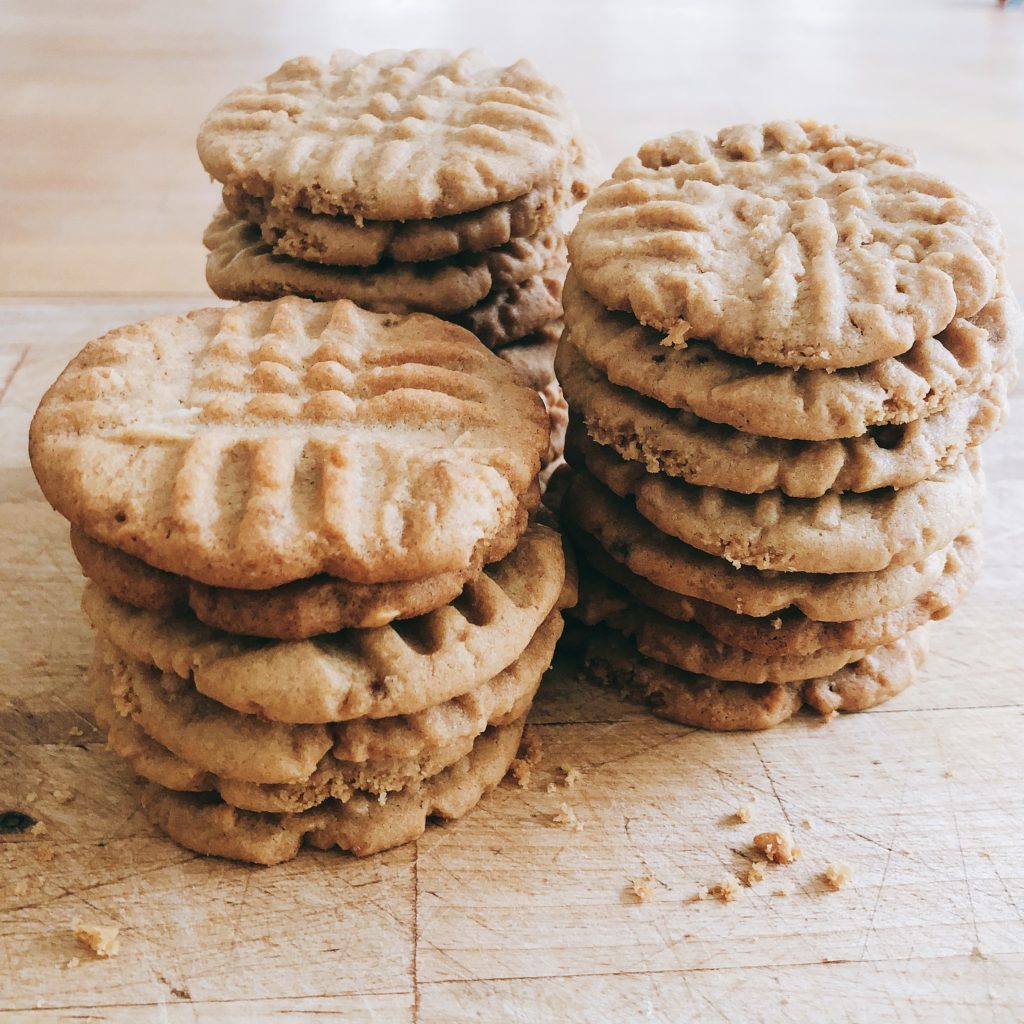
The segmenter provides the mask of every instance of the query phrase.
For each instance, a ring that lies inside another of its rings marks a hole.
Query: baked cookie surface
[[[205,169],[217,180],[272,199],[276,206],[383,220],[413,220],[459,214],[516,198],[560,179],[575,162],[580,150],[576,121],[559,89],[544,80],[527,60],[502,68],[487,67],[473,50],[457,56],[443,50],[381,51],[367,56],[339,49],[326,62],[307,57],[294,58],[260,82],[234,90],[209,114],[199,132],[197,148]]]
[[[689,130],[649,142],[624,161],[590,199],[570,240],[571,260],[584,288],[609,309],[630,311],[642,323],[667,333],[674,344],[702,337],[729,353],[780,366],[830,368],[854,367],[897,355],[944,330],[955,317],[974,317],[996,294],[1004,251],[1003,236],[991,215],[954,187],[918,169],[912,153],[813,122],[781,121],[725,128],[712,140]]]
[[[548,419],[540,399],[514,371],[459,327],[424,315],[401,316],[370,314],[347,302],[326,304],[287,298],[274,302],[204,310],[118,329],[84,346],[43,398],[30,429],[30,458],[40,486],[52,505],[84,533],[161,569],[215,586],[265,589],[325,572],[357,583],[395,582],[466,569],[478,551],[515,521],[548,444]]]

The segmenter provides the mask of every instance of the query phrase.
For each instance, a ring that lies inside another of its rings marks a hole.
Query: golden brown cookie
[[[581,446],[569,449],[567,459],[574,468],[584,468],[618,495],[635,498],[637,511],[656,528],[696,548],[731,562],[768,570],[830,574],[879,571],[888,567],[911,564],[946,546],[980,519],[983,491],[980,457],[975,449],[968,450],[953,467],[940,471],[936,476],[900,490],[887,489],[860,494],[829,494],[817,499],[789,499],[777,491],[748,496],[713,488],[695,487],[675,478],[649,473],[641,464],[625,461],[609,449],[578,437]]]
[[[556,320],[516,343],[497,349],[496,353],[522,373],[539,394],[548,413],[550,428],[550,441],[548,450],[542,460],[544,468],[541,479],[545,483],[555,469],[561,464],[569,418],[567,404],[554,370],[554,358],[562,327],[562,320]]]
[[[276,206],[383,220],[412,220],[464,213],[518,197],[562,179],[580,160],[577,121],[560,91],[544,80],[527,60],[502,68],[488,67],[474,50],[456,56],[443,50],[381,51],[367,56],[339,49],[326,62],[303,56],[290,60],[260,82],[234,90],[208,115],[199,132],[197,148],[205,169],[217,180],[272,199]]]
[[[368,313],[347,302],[320,303],[288,298],[161,318],[111,332],[85,346],[43,398],[30,429],[30,457],[41,488],[52,505],[88,535],[170,572],[219,587],[268,588],[323,573],[361,583],[406,581],[463,569],[516,520],[549,441],[548,421],[541,402],[512,369],[451,323],[420,315],[404,317]]]
[[[295,857],[304,842],[321,850],[336,846],[362,857],[414,840],[424,832],[430,815],[452,820],[468,813],[486,792],[498,785],[515,757],[526,718],[487,731],[475,743],[469,755],[437,775],[392,794],[383,803],[375,795],[358,792],[343,804],[332,800],[298,814],[264,814],[238,810],[211,795],[176,793],[150,783],[143,796],[143,805],[151,821],[180,844],[195,851],[265,865],[275,864]]]
[[[581,289],[573,271],[568,275],[563,294],[568,337],[590,365],[599,369],[612,383],[661,402],[672,409],[682,409],[711,422],[726,424],[744,432],[770,437],[817,441],[860,436],[875,427],[909,422],[945,409],[953,400],[989,387],[993,376],[1009,366],[1024,334],[1024,319],[1012,292],[1001,292],[970,320],[958,317],[937,336],[918,341],[906,354],[858,368],[835,371],[781,368],[730,355],[699,339],[679,348],[664,344],[666,336],[638,324],[631,315],[607,312]]]
[[[71,544],[85,575],[121,602],[164,615],[191,609],[200,622],[231,633],[285,640],[300,640],[349,628],[373,628],[400,619],[418,616],[448,603],[460,595],[467,581],[478,576],[484,565],[504,558],[518,542],[531,511],[539,501],[539,488],[531,487],[514,522],[478,549],[465,569],[398,583],[359,584],[323,574],[264,590],[213,587],[149,566],[142,560],[94,540],[72,526]]]
[[[761,730],[774,727],[794,715],[805,704],[824,715],[866,710],[892,698],[912,684],[927,655],[927,630],[926,626],[887,646],[876,648],[863,658],[826,677],[790,684],[745,684],[696,676],[640,655],[630,642],[610,631],[591,631],[588,637],[584,662],[590,678],[650,707],[655,715],[690,726],[717,731]]]
[[[259,225],[263,239],[277,254],[305,261],[341,266],[372,266],[387,260],[418,263],[450,258],[464,252],[478,253],[508,244],[513,239],[531,236],[555,222],[561,210],[578,199],[572,192],[571,179],[535,189],[515,199],[454,216],[411,221],[356,220],[350,217],[318,214],[299,208],[284,210],[259,197],[250,195],[236,186],[224,186],[223,201],[229,211],[244,220]]]
[[[721,351],[780,366],[834,369],[859,366],[901,354],[945,329],[957,317],[973,317],[995,296],[1006,245],[993,217],[958,189],[917,169],[914,154],[828,126],[809,122],[781,121],[725,128],[713,139],[688,130],[643,144],[636,157],[625,158],[589,201],[570,240],[571,260],[584,288],[608,309],[629,311],[642,323],[668,333],[670,342],[682,345],[692,338],[710,339]]]
[[[561,294],[567,266],[563,261],[555,261],[544,272],[520,284],[493,292],[483,301],[473,308],[453,317],[453,321],[468,329],[489,348],[495,349],[517,342],[545,329],[548,324],[562,316]]]
[[[627,591],[637,602],[675,620],[696,622],[719,641],[766,657],[781,656],[805,656],[824,649],[867,649],[888,644],[932,620],[946,618],[964,598],[976,580],[981,560],[980,538],[976,530],[964,534],[945,550],[944,570],[937,581],[904,605],[856,620],[835,622],[815,621],[793,606],[763,617],[738,614],[719,605],[664,589],[630,571],[626,566],[612,558],[594,539],[581,531],[573,531],[573,541],[594,569]],[[611,603],[612,610],[622,610],[627,605]]]
[[[367,720],[322,727],[333,745],[303,773],[292,757],[279,755],[291,729],[298,749],[311,727],[265,724],[266,741],[236,714],[195,693],[187,682],[127,658],[100,637],[91,673],[97,720],[108,735],[109,747],[127,760],[137,774],[168,788],[192,792],[216,791],[233,806],[258,811],[300,811],[330,798],[346,801],[356,789],[378,794],[393,791],[437,773],[469,753],[477,736],[489,726],[506,724],[527,714],[562,627],[557,613],[547,621],[519,660],[458,703],[451,702],[411,717],[376,720],[373,724],[387,754],[353,760],[338,755],[347,745],[345,731]],[[416,719],[431,717],[437,721],[429,742]],[[418,741],[406,749],[399,744],[404,736]],[[220,774],[224,765],[235,774]]]
[[[167,618],[120,603],[90,583],[83,592],[83,607],[94,626],[130,657],[194,681],[197,691],[243,714],[289,723],[329,723],[369,716],[379,718],[416,712],[474,689],[515,661],[550,613],[564,598],[565,564],[560,536],[544,526],[532,525],[506,559],[488,566],[451,604],[415,618],[372,629],[342,631],[327,638],[273,643],[214,631],[186,613]]]
[[[744,493],[760,493],[776,489],[791,497],[816,498],[828,492],[867,491],[888,487],[907,487],[954,464],[967,448],[979,445],[1000,427],[1005,415],[1007,390],[1016,380],[1015,364],[996,375],[984,390],[955,396],[944,410],[909,423],[876,428],[858,437],[825,441],[792,441],[762,437],[703,420],[684,410],[675,410],[609,382],[598,370],[588,365],[568,338],[558,352],[558,376],[577,419],[575,428],[627,460],[641,463],[650,471],[681,478],[689,483]]]
[[[572,615],[589,626],[601,624],[633,640],[642,655],[699,676],[752,684],[792,682],[831,674],[845,665],[862,657],[864,650],[838,648],[820,649],[805,655],[775,654],[757,654],[718,640],[695,622],[671,618],[634,599],[624,590],[611,584],[594,571],[582,577],[580,601]]]
[[[204,233],[204,243],[209,251],[206,267],[207,282],[218,297],[236,300],[275,299],[288,294],[326,301],[346,299],[375,312],[401,314],[421,312],[450,317],[479,305],[492,291],[507,290],[540,274],[548,267],[564,260],[564,245],[560,231],[551,226],[528,238],[516,238],[499,248],[423,264],[390,262],[365,268],[336,267],[276,255],[261,237],[258,226],[239,219],[221,207]]]
[[[666,590],[715,604],[739,614],[760,617],[774,615],[791,606],[816,622],[843,622],[866,618],[904,606],[934,586],[942,575],[948,552],[942,549],[911,565],[889,567],[878,572],[825,575],[812,573],[763,571],[746,566],[735,567],[721,558],[709,555],[657,530],[625,499],[619,498],[589,475],[582,473],[574,475],[566,490],[562,512],[564,520],[594,538],[609,556],[632,572]]]

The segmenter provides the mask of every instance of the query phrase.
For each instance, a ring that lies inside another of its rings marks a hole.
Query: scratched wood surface
[[[0,5],[0,224],[0,810],[23,809],[47,824],[46,836],[0,836],[0,1021],[243,1021],[311,1018],[392,1022],[681,1020],[1018,1021],[1024,1017],[1024,732],[1022,599],[1024,595],[1024,414],[988,446],[987,573],[956,617],[937,626],[925,681],[879,710],[822,725],[804,716],[770,733],[719,737],[660,722],[555,668],[532,715],[544,748],[543,762],[526,790],[506,782],[465,821],[432,829],[419,843],[364,861],[316,852],[277,868],[256,870],[193,856],[155,834],[136,808],[137,788],[88,720],[81,679],[91,640],[77,605],[81,582],[61,520],[43,503],[26,463],[26,426],[41,393],[83,341],[116,324],[205,302],[199,234],[217,193],[204,179],[191,147],[197,122],[220,94],[296,53],[350,47],[483,44],[498,59],[527,53],[567,87],[609,164],[646,138],[675,128],[797,113],[830,118],[908,144],[995,209],[1010,239],[1010,278],[1024,291],[1024,205],[1019,202],[1024,151],[1024,14],[981,3],[548,3],[346,4],[311,0],[206,4],[64,3]],[[690,901],[697,888],[745,867],[756,830],[791,827],[805,856],[729,904]],[[90,958],[70,934],[75,918],[120,927],[121,953],[107,962]],[[851,885],[833,894],[817,878],[830,861],[853,866]],[[576,833],[552,822],[565,801],[584,826]],[[638,903],[629,882],[650,875],[652,899]],[[731,811],[753,800],[750,823],[730,824]],[[578,767],[582,779],[566,791],[561,764]]]

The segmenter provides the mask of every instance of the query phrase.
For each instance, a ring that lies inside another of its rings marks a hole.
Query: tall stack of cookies
[[[488,67],[474,51],[456,56],[442,50],[385,51],[365,56],[339,49],[325,62],[305,57],[291,60],[261,82],[234,90],[209,114],[198,135],[198,151],[205,169],[223,185],[223,201],[205,235],[208,283],[219,297],[238,300],[272,299],[291,294],[322,300],[349,299],[370,310],[395,313],[426,312],[457,322],[531,374],[550,412],[555,439],[551,460],[559,454],[566,413],[551,369],[561,319],[561,290],[566,268],[561,215],[588,193],[589,170],[576,119],[562,94],[525,60],[504,68]]]
[[[564,518],[588,564],[579,615],[592,626],[585,656],[591,673],[683,723],[715,729],[765,729],[807,704],[824,714],[867,709],[909,685],[925,656],[927,622],[950,614],[977,574],[982,485],[978,446],[999,426],[1016,372],[1014,350],[1021,336],[1021,312],[1004,279],[1002,235],[990,215],[952,186],[917,169],[913,154],[812,122],[730,127],[711,140],[687,131],[646,144],[595,191],[568,243],[571,269],[564,296],[566,327],[555,365],[571,409],[567,458],[575,471],[563,505]]]
[[[534,521],[541,456],[548,443],[547,416],[534,390],[463,328],[427,315],[376,315],[345,301],[319,303],[292,297],[162,318],[116,330],[86,345],[45,395],[32,423],[29,454],[41,488],[51,504],[71,522],[74,548],[89,579],[82,604],[97,633],[90,678],[97,717],[115,750],[147,784],[143,802],[154,823],[190,849],[266,864],[291,858],[303,843],[370,853],[416,838],[430,815],[458,818],[503,777],[517,751],[525,717],[561,630],[561,607],[574,598],[558,533]]]

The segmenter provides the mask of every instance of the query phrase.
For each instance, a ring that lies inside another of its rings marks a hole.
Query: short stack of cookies
[[[990,215],[952,186],[919,170],[911,153],[814,123],[779,122],[728,128],[712,139],[686,131],[646,144],[595,191],[569,241],[570,271],[564,296],[566,327],[555,366],[571,410],[567,457],[574,471],[562,515],[586,563],[578,615],[590,626],[585,657],[591,674],[682,723],[715,729],[759,729],[778,724],[806,704],[825,715],[875,706],[912,683],[926,653],[926,623],[948,615],[969,589],[978,568],[982,484],[978,446],[1001,424],[1021,333],[1021,312],[1004,279],[1002,235]]]
[[[90,678],[97,717],[112,746],[147,783],[143,802],[153,822],[189,849],[267,864],[294,857],[303,843],[367,854],[416,838],[430,815],[458,818],[501,780],[516,754],[526,714],[562,628],[561,607],[575,598],[558,533],[536,521],[540,459],[549,438],[543,404],[520,376],[462,328],[428,315],[381,315],[344,301],[319,303],[291,297],[161,318],[115,330],[85,346],[43,398],[29,434],[32,465],[45,496],[71,522],[73,546],[89,579],[82,604],[97,633]]]
[[[220,298],[246,300],[298,295],[320,300],[349,299],[370,310],[395,313],[428,312],[469,328],[484,344],[527,366],[553,416],[557,450],[566,419],[551,367],[561,323],[561,292],[566,266],[562,221],[565,211],[588,194],[590,173],[577,122],[563,95],[524,60],[503,68],[490,67],[472,50],[457,56],[442,50],[384,51],[365,56],[339,49],[326,62],[306,57],[292,59],[260,82],[234,90],[209,114],[198,135],[198,153],[207,172],[223,185],[223,204],[205,233],[208,284]]]

